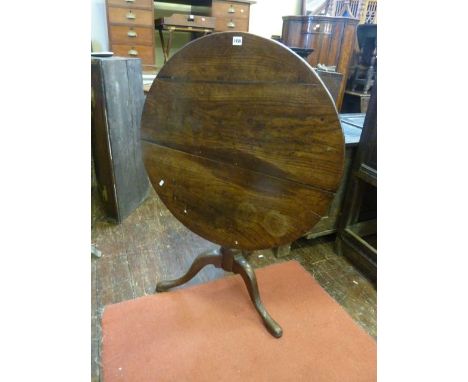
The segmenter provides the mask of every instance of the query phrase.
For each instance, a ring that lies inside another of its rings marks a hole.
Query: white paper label
[[[233,40],[232,45],[238,45],[238,46],[242,45],[242,36],[233,36]]]

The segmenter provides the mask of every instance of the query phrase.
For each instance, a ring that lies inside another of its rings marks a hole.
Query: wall
[[[251,5],[250,26],[250,32],[270,39],[272,35],[281,35],[282,27],[282,16],[293,15],[299,15],[301,7],[301,0],[257,0],[256,4]],[[92,26],[91,35],[94,51],[100,51],[109,50],[106,13],[105,6],[105,0],[91,0],[91,8],[92,16],[91,20]],[[188,42],[188,34],[179,33],[175,33],[171,53],[175,52]],[[163,58],[160,43],[159,35],[155,31],[156,51],[156,66],[161,67],[163,63]],[[162,5],[162,8],[171,9],[166,5]],[[179,6],[182,12],[183,6]]]
[[[257,0],[256,4],[251,5],[251,10],[249,26],[249,32],[268,38],[271,38],[272,35],[281,35],[282,29],[282,16],[295,15],[300,15],[302,0]]]
[[[91,40],[93,47],[93,51],[108,51],[109,48],[106,13],[105,4],[105,0],[91,0]]]

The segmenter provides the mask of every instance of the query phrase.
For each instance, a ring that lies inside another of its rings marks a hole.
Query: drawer
[[[140,8],[153,9],[153,0],[107,0],[107,4],[110,6],[129,7],[136,8]]]
[[[108,18],[110,24],[115,23],[131,25],[144,25],[153,27],[154,23],[152,10],[145,10],[122,8],[112,7],[108,7]]]
[[[154,56],[154,51],[152,46],[137,45],[125,44],[112,44],[112,50],[116,56],[132,57],[137,58],[141,58],[143,64],[148,65],[153,65],[155,57]]]
[[[241,18],[217,17],[216,20],[216,31],[241,31],[248,32],[248,24],[249,20],[245,18]]]
[[[249,4],[243,4],[234,2],[216,1],[212,1],[212,16],[217,17],[225,17],[245,18],[249,19]]]
[[[151,27],[145,27],[117,25],[109,25],[109,32],[111,43],[117,43],[135,45],[152,45],[153,41],[154,29]]]
[[[156,26],[165,25],[172,25],[190,27],[195,27],[211,29],[215,29],[215,18],[213,17],[206,16],[192,15],[193,19],[189,21],[188,19],[188,15],[184,14],[173,14],[170,16],[156,19],[155,24]]]

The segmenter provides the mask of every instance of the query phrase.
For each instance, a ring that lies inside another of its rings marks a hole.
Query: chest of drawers
[[[248,32],[249,26],[250,4],[254,2],[240,1],[212,0],[212,16],[216,18],[216,22],[215,31],[219,32],[226,31],[241,31]]]
[[[155,61],[154,42],[154,8],[152,0],[106,0],[109,41],[110,49],[115,55],[129,57],[140,58],[143,65],[154,65]]]

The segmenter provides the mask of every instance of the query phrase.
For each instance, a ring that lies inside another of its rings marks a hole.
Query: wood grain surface
[[[291,242],[309,230],[327,210],[341,179],[344,159],[344,138],[332,98],[317,75],[305,61],[287,48],[277,42],[247,33],[227,32],[213,34],[195,40],[176,53],[160,71],[147,96],[142,119],[143,156],[149,177],[155,189],[170,211],[185,225],[196,233],[211,241],[227,247],[251,250],[270,248]],[[234,36],[242,38],[242,45],[233,45]]]

